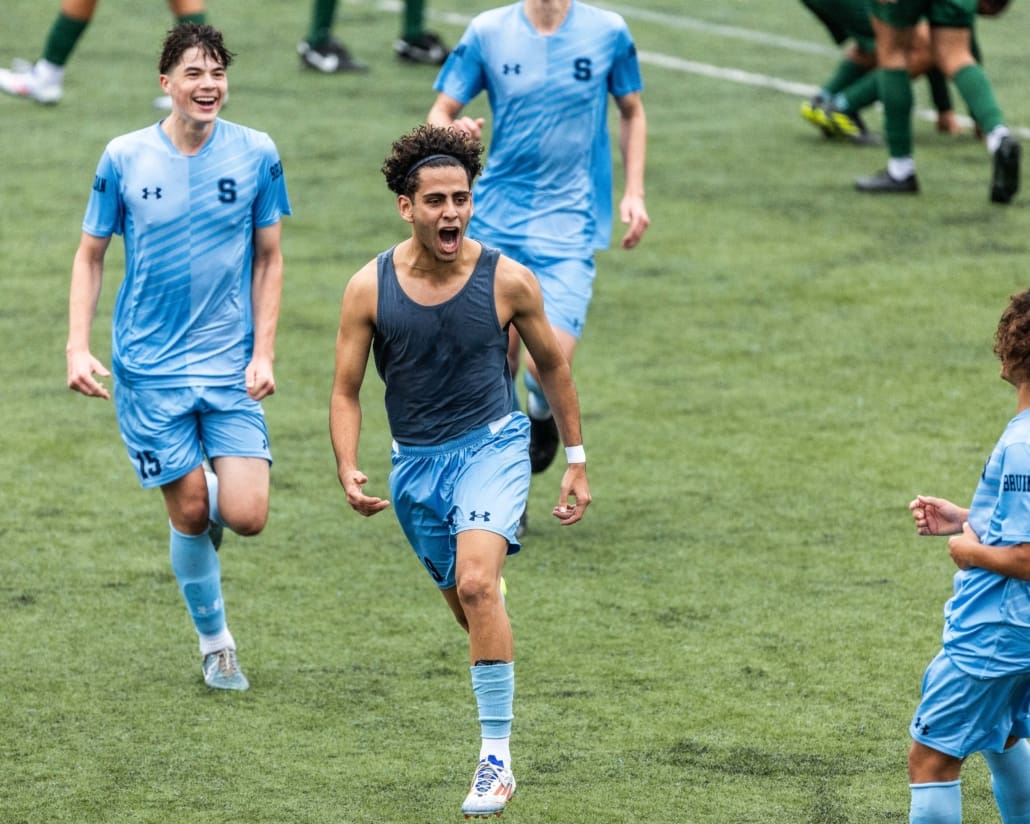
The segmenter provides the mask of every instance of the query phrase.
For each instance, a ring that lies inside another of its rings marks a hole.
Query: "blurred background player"
[[[956,87],[984,136],[987,149],[992,159],[992,169],[989,198],[994,203],[1008,204],[1019,189],[1021,148],[1006,125],[989,79],[971,52],[971,32],[977,8],[977,0],[869,0],[877,46],[879,91],[884,111],[884,129],[888,152],[888,166],[881,172],[855,180],[856,190],[867,193],[917,193],[919,189],[913,153],[912,122],[913,94],[907,62],[916,26],[924,16],[930,24],[930,45],[934,63]]]
[[[881,141],[867,129],[860,112],[879,100],[879,80],[876,74],[875,36],[865,0],[801,0],[827,28],[838,45],[846,44],[842,57],[834,73],[811,100],[801,103],[801,116],[828,137],[844,138],[861,145],[879,145]],[[928,23],[924,19],[915,26],[907,60],[908,71],[912,79],[926,75],[936,115],[936,130],[949,134],[960,134],[961,126],[955,113],[947,80],[934,63],[930,47],[930,32]],[[1009,0],[979,0],[977,15],[995,16],[1003,10]],[[970,29],[970,50],[976,62],[982,64],[982,51],[977,40],[975,28]]]
[[[62,97],[65,65],[93,17],[99,0],[62,0],[59,11],[45,40],[41,57],[33,63],[17,60],[11,69],[0,69],[0,91],[43,104],[56,104]],[[206,19],[205,0],[168,0],[168,5],[177,22],[205,23]],[[170,108],[167,97],[163,96],[154,101],[157,108]]]
[[[919,535],[949,535],[948,550],[958,569],[954,576],[953,595],[946,605],[943,647],[924,673],[920,701],[909,729],[912,739],[908,761],[910,788],[910,824],[960,824],[962,818],[960,771],[966,757],[981,752],[990,770],[993,791],[1003,824],[1030,823],[1030,724],[1027,714],[1030,699],[1030,448],[1030,291],[1013,296],[996,327],[994,350],[1001,362],[1001,376],[1016,389],[1017,409],[984,466],[968,510],[941,498],[918,496],[909,505]]]
[[[411,546],[468,637],[471,680],[481,724],[480,752],[471,787],[461,807],[467,819],[500,815],[515,791],[509,743],[515,683],[513,631],[504,605],[501,576],[506,557],[521,549],[515,532],[529,492],[528,425],[524,414],[512,410],[514,390],[507,360],[509,326],[517,329],[539,366],[541,381],[554,406],[569,463],[553,514],[565,526],[580,520],[590,502],[577,396],[569,366],[551,331],[536,278],[522,265],[466,235],[473,208],[471,188],[481,165],[482,144],[459,131],[423,125],[395,141],[382,169],[401,218],[410,225],[410,236],[366,264],[347,282],[341,306],[330,414],[330,431],[340,482],[350,506],[366,518],[384,510],[391,502],[364,493],[368,478],[357,466],[362,414],[360,392],[371,353],[386,387],[385,401],[392,438],[390,492],[396,515]]]
[[[249,684],[237,661],[236,642],[227,625],[218,548],[224,526],[246,536],[261,533],[268,518],[271,454],[261,400],[275,392],[274,349],[282,286],[281,218],[290,212],[282,167],[275,144],[268,135],[218,118],[228,87],[226,71],[234,56],[225,46],[220,32],[207,25],[181,23],[166,35],[160,59],[160,83],[173,102],[171,113],[159,122],[109,142],[97,167],[72,270],[67,351],[67,386],[87,396],[110,399],[111,393],[94,377],[112,374],[90,352],[90,334],[103,281],[105,256],[114,233],[124,236],[125,272],[114,307],[112,352],[115,409],[122,438],[143,488],[161,488],[168,517],[170,562],[198,638],[204,682],[213,689],[245,690]]]
[[[303,67],[326,74],[349,72],[362,73],[368,71],[368,65],[354,57],[350,50],[332,35],[338,0],[314,0],[308,36],[296,46]],[[425,29],[425,0],[406,0],[402,22],[401,33],[394,43],[394,50],[401,62],[438,66],[443,64],[450,52],[437,33]]]
[[[635,45],[622,16],[573,0],[526,0],[477,15],[472,21],[433,84],[438,95],[426,119],[433,125],[456,127],[479,139],[484,121],[460,115],[465,105],[483,91],[488,93],[493,120],[487,165],[475,188],[475,211],[469,233],[529,267],[541,282],[547,316],[570,364],[584,327],[595,275],[594,251],[608,247],[612,223],[612,166],[607,120],[608,95],[614,96],[619,116],[619,144],[626,178],[619,216],[628,227],[620,245],[627,250],[637,246],[650,222],[643,199],[647,128],[641,95],[642,85]],[[533,472],[542,472],[551,464],[558,446],[558,433],[531,357],[526,358],[527,409],[532,425],[530,454]],[[511,366],[514,375],[518,362],[518,338],[513,336]]]

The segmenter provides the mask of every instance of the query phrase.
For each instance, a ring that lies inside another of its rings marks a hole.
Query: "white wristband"
[[[565,447],[565,452],[568,464],[581,463],[585,463],[586,459],[584,446],[582,444],[578,445]]]

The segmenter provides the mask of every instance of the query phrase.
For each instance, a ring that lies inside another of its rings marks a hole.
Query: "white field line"
[[[733,26],[709,23],[700,19],[654,11],[636,7],[593,0],[595,4],[617,12],[628,20],[638,20],[670,28],[689,30],[712,36],[739,40],[791,51],[835,58],[840,52],[834,47]],[[703,63],[661,53],[642,50],[637,53],[641,63],[672,71],[761,88],[765,88],[798,97],[810,97],[818,90],[818,86],[734,68]],[[431,19],[454,25],[465,26],[471,19],[470,15],[430,9],[426,12]],[[404,9],[403,0],[371,0],[379,9],[397,13]],[[916,111],[916,117],[931,122],[936,122],[936,111],[922,109]],[[1011,127],[1014,134],[1024,139],[1030,139],[1030,128]],[[973,129],[973,121],[967,116],[956,114],[962,128]],[[369,5],[369,0],[346,0],[350,5]],[[498,0],[499,6],[506,0]]]

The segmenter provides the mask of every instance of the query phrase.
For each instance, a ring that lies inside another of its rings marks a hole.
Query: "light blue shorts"
[[[526,266],[534,272],[541,286],[546,315],[551,325],[572,335],[578,340],[584,329],[596,274],[596,266],[593,257],[583,259],[553,257],[528,253],[519,249],[507,249],[501,248],[502,252]]]
[[[926,669],[922,684],[922,697],[910,727],[910,734],[914,740],[928,747],[960,759],[976,752],[987,751],[1002,752],[1009,736],[1022,738],[1030,735],[1028,716],[1030,709],[1030,672],[985,679],[976,678],[959,669],[942,650]]]
[[[201,464],[203,460],[226,456],[263,458],[271,462],[266,422],[261,405],[248,396],[244,388],[232,387],[138,388],[116,382],[114,399],[120,432],[141,484],[145,489],[162,486],[184,476]]]
[[[521,546],[514,533],[526,504],[530,484],[529,423],[525,415],[515,412],[488,426],[477,429],[459,438],[434,446],[416,446],[393,444],[390,483],[391,500],[401,526],[413,549],[439,588],[448,589],[455,587],[456,536],[462,531],[475,529],[496,532],[508,541],[508,555],[518,552]]]

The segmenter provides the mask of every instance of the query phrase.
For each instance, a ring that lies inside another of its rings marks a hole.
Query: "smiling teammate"
[[[110,399],[109,390],[94,377],[111,374],[90,352],[90,334],[103,279],[105,255],[113,233],[124,235],[126,272],[114,306],[112,359],[115,404],[120,432],[143,488],[161,488],[170,523],[170,562],[199,639],[204,681],[212,688],[238,690],[249,687],[236,658],[236,644],[226,622],[217,549],[224,525],[245,536],[261,532],[268,517],[270,451],[261,400],[275,391],[273,360],[282,281],[281,218],[290,211],[280,160],[274,142],[265,134],[217,118],[228,89],[226,71],[233,58],[217,29],[187,22],[168,32],[160,59],[160,84],[172,102],[172,112],[158,124],[115,138],[108,145],[98,165],[72,270],[67,353],[67,386],[87,396]],[[204,459],[209,459],[214,472],[205,472]]]

